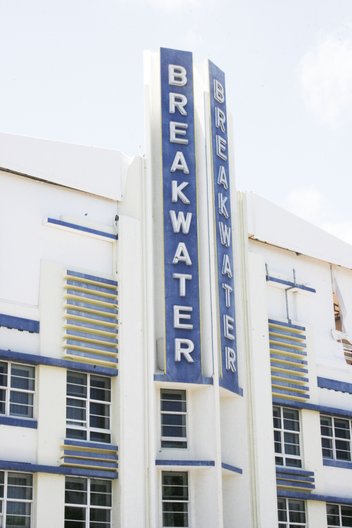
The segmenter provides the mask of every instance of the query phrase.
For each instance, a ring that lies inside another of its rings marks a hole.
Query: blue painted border
[[[283,326],[289,328],[293,328],[298,330],[305,331],[306,329],[306,328],[295,324],[289,323],[284,322],[271,319],[268,320],[269,324],[274,324]]]
[[[166,460],[156,459],[155,461],[155,465],[160,466],[181,466],[202,467],[212,467],[216,466],[214,461],[194,460]]]
[[[118,282],[113,280],[95,276],[83,273],[70,270],[67,270],[67,275],[78,278],[83,278],[85,279],[94,281],[118,287]]]
[[[213,379],[214,378],[201,376],[199,379],[193,381],[187,380],[187,383],[193,384],[206,385],[213,385]],[[170,376],[166,374],[154,374],[154,381],[167,382],[173,382],[173,384],[176,380]]]
[[[83,441],[85,442],[75,440],[67,439],[65,439],[64,442],[65,447],[68,446],[75,446],[85,448],[105,449],[114,450],[118,450],[118,446],[109,443],[95,442]]]
[[[306,470],[293,468],[284,466],[276,466],[276,473],[278,474],[282,474],[286,475],[289,474],[306,477],[314,477],[314,473],[315,472]]]
[[[0,350],[0,360],[16,361],[32,365],[44,365],[86,372],[104,375],[111,377],[117,376],[118,372],[116,368],[105,367],[77,362],[70,360],[62,360],[45,356],[22,353],[9,350]]]
[[[352,394],[352,383],[320,377],[317,377],[317,384],[319,388],[327,389],[345,393]]]
[[[310,493],[291,491],[289,491],[278,489],[277,492],[278,497],[299,499],[304,500],[310,500],[327,502],[332,503],[341,504],[352,505],[352,498],[340,497]]]
[[[326,466],[341,468],[348,469],[352,469],[352,461],[344,461],[340,460],[323,458],[323,465]]]
[[[274,282],[288,286],[290,288],[297,288],[308,292],[315,293],[316,293],[316,290],[303,284],[298,284],[293,282],[268,275],[266,275],[266,281]]]
[[[71,229],[80,231],[105,237],[109,239],[116,240],[118,239],[118,235],[113,235],[113,234],[98,230],[94,229],[84,226],[72,223],[67,222],[60,220],[48,217],[46,221],[50,224],[57,225],[62,227],[66,227]]]
[[[13,461],[0,460],[0,469],[4,470],[21,471],[35,473],[46,473],[77,476],[92,477],[110,479],[116,479],[118,476],[118,472],[85,469],[60,466],[53,466]]]
[[[222,468],[231,472],[237,473],[239,474],[243,474],[243,469],[226,463],[222,463],[221,466]]]
[[[20,331],[27,331],[31,333],[39,333],[39,321],[9,315],[5,314],[0,314],[0,326],[12,329],[16,329]]]
[[[26,418],[18,418],[7,416],[2,416],[1,414],[0,419],[0,425],[6,425],[22,427],[29,428],[37,429],[38,428],[38,424],[37,420],[30,419]]]
[[[277,405],[281,405],[294,408],[302,409],[306,409],[320,412],[324,414],[342,416],[340,417],[352,418],[352,411],[336,408],[329,407],[303,402],[294,401],[286,399],[273,398],[273,404]]]

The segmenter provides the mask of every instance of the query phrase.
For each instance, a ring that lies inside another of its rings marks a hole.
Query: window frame
[[[275,464],[278,466],[293,468],[302,468],[303,464],[302,447],[301,417],[299,410],[287,406],[273,405],[273,422],[274,442]],[[295,420],[298,424],[298,431],[284,428],[284,422],[285,418],[284,413],[287,410],[295,413],[299,419]],[[298,445],[299,455],[290,454],[286,454],[286,445]],[[286,442],[284,433],[296,435],[298,439],[298,444],[294,444]],[[281,425],[280,427],[275,427],[275,418],[279,418],[274,415],[276,409],[279,409],[280,415],[279,417]],[[279,442],[281,447],[281,452],[276,451],[276,447]],[[275,433],[280,433],[280,442],[275,437]],[[289,460],[298,462],[295,464],[287,464]],[[278,462],[278,459],[282,459],[282,464]]]
[[[348,527],[348,525],[342,524],[343,520],[342,509],[345,508],[350,509],[350,513],[351,513],[350,517],[352,520],[352,505],[347,505],[335,503],[331,503],[327,502],[326,504],[327,522],[327,528],[343,528]],[[339,524],[329,524],[328,519],[329,515],[332,516],[336,517],[336,514],[328,513],[328,507],[330,506],[337,507],[338,509],[338,519]]]
[[[335,460],[339,461],[350,462],[352,461],[352,420],[348,418],[341,417],[329,415],[322,413],[320,415],[320,431],[321,435],[322,455],[323,459]],[[347,422],[349,426],[348,430],[349,432],[349,438],[347,439],[340,437],[336,436],[336,431],[335,420],[339,420]],[[337,446],[337,442],[345,442],[348,446],[348,450],[338,449]],[[322,427],[330,427],[332,434],[328,435],[322,433]],[[343,458],[338,456],[339,451],[348,453],[348,458]],[[322,419],[328,419],[332,426],[322,425]],[[328,456],[324,454],[324,450],[328,450],[332,452],[332,456]],[[328,440],[330,444],[330,447],[324,446],[324,440]]]
[[[0,390],[4,391],[5,399],[0,401],[4,403],[4,413],[0,412],[0,416],[4,416],[19,419],[34,419],[34,413],[36,382],[36,373],[35,366],[20,362],[4,361],[0,361],[0,364],[6,365],[6,374],[0,374],[0,378],[2,375],[6,376],[6,385],[0,385]],[[13,378],[22,378],[33,383],[33,389],[26,389],[13,386]],[[12,374],[15,367],[31,369],[33,376],[24,377]],[[30,401],[30,395],[32,399],[31,403],[24,403],[13,401],[11,401],[14,394],[24,394],[28,395]],[[26,414],[21,414],[15,413],[11,410],[12,406],[18,406],[27,407],[30,412]]]
[[[188,449],[189,445],[188,432],[188,420],[189,416],[188,403],[188,395],[186,390],[178,389],[160,388],[160,441],[162,449]],[[180,425],[173,425],[169,424],[170,426],[184,428],[185,432],[185,436],[168,436],[163,434],[163,428],[168,426],[168,424],[163,424],[163,416],[182,416],[185,422]],[[181,406],[184,405],[185,410],[179,409],[181,410],[172,411],[163,409],[163,401],[169,401],[180,402]],[[181,395],[181,400],[166,400],[163,398],[163,394],[171,394],[173,393],[177,393]]]
[[[108,528],[112,527],[113,492],[112,483],[110,479],[69,476],[65,476],[65,487],[64,510],[64,528],[66,527],[66,522],[72,522],[72,519],[66,519],[67,511],[70,507],[74,509],[83,509],[85,512],[85,518],[80,524],[84,523],[84,528],[90,528],[91,522],[94,523],[98,522],[90,519],[90,514],[92,509],[109,511],[109,522],[103,524],[108,524]],[[67,502],[67,494],[68,490],[67,485],[68,481],[79,481],[86,484],[86,503],[81,503]],[[110,505],[98,505],[92,503],[92,483],[97,481],[109,483],[110,490],[107,494],[110,498]],[[99,521],[103,523],[105,521]],[[77,522],[73,520],[74,523]]]
[[[66,438],[68,438],[80,441],[104,443],[110,444],[112,440],[112,426],[111,422],[112,414],[112,380],[107,376],[103,376],[77,371],[73,371],[68,369],[66,377]],[[100,428],[91,426],[91,420],[92,416],[99,416],[91,413],[91,404],[104,405],[107,409],[107,415],[105,417],[108,422],[108,428]],[[108,381],[109,387],[100,389],[110,396],[108,399],[101,400],[91,397],[92,381],[95,379]],[[84,411],[85,418],[81,420],[68,417],[69,409],[79,408]],[[85,387],[86,391],[86,395],[81,395],[69,394],[69,385],[74,385],[78,387]],[[85,378],[86,385],[69,382],[69,374],[76,376],[81,376]],[[82,406],[76,407],[69,404],[69,400],[73,400],[77,402],[81,402]],[[85,438],[76,436],[69,431],[82,431]],[[106,439],[91,438],[95,434],[106,435]]]
[[[278,497],[277,501],[278,521],[278,528],[292,528],[290,527],[299,528],[307,528],[307,509],[305,500],[298,499],[294,499],[283,497]],[[298,511],[291,508],[292,504],[299,504],[303,505],[303,509],[298,513],[304,513],[304,518],[305,518],[304,522],[293,520],[290,519],[290,514]],[[280,520],[280,512],[285,511],[286,520]],[[285,505],[285,509],[278,507],[281,500]]]
[[[191,501],[191,475],[189,471],[161,471],[160,480],[161,483],[160,488],[161,499],[160,526],[163,528],[176,528],[169,524],[164,524],[164,504],[169,503],[178,503],[187,505],[185,511],[187,518],[186,524],[182,525],[177,524],[176,526],[183,528],[190,528],[192,524],[191,521],[191,513],[190,509]],[[187,499],[176,499],[164,498],[164,476],[168,476],[171,475],[176,476],[181,475],[186,477]]]
[[[24,517],[29,519],[29,524],[26,525],[26,528],[31,528],[32,524],[32,515],[33,493],[33,474],[29,473],[20,472],[14,471],[0,470],[0,475],[3,475],[3,484],[0,479],[0,505],[3,505],[0,508],[0,525],[4,528],[6,528],[7,524],[8,506],[12,503],[21,503],[29,505],[29,515],[23,515],[15,513],[11,516],[19,516],[22,518]],[[14,485],[9,484],[9,477],[15,477],[17,476],[30,477],[30,486],[16,486],[18,487],[25,487],[30,489],[30,498],[9,497],[9,487],[14,486]],[[3,492],[1,495],[1,489],[3,486]]]

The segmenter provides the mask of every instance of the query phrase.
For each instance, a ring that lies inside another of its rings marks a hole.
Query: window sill
[[[342,468],[347,469],[352,469],[352,461],[347,461],[331,459],[323,458],[323,465],[326,466]]]
[[[28,418],[21,418],[6,416],[0,416],[0,424],[14,426],[29,428],[37,429],[38,428],[38,424],[37,420],[32,419]]]

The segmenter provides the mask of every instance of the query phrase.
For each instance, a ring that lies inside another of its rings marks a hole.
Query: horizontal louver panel
[[[118,294],[116,281],[71,271],[67,271],[65,278],[64,309],[64,354],[67,359],[107,366],[116,365],[118,348]]]
[[[271,367],[271,373],[272,391],[273,397],[277,397],[299,401],[306,401],[309,397],[308,374],[306,356],[307,357],[305,328],[297,325],[271,320],[269,320],[269,340]]]

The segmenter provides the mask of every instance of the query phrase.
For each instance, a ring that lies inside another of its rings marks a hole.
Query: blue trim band
[[[324,414],[341,416],[348,418],[352,418],[352,411],[345,410],[341,409],[317,405],[304,402],[300,402],[283,399],[277,398],[273,398],[273,403],[276,405],[280,405],[302,409],[306,409],[320,412]]]
[[[0,416],[0,424],[14,426],[29,428],[37,429],[38,428],[38,424],[37,420],[28,419],[24,419],[6,416]]]
[[[226,463],[222,463],[221,466],[224,469],[235,473],[242,474],[243,474],[243,469],[240,468]]]
[[[345,393],[352,394],[352,383],[320,377],[317,377],[317,383],[319,388],[327,389]]]
[[[276,342],[290,345],[294,345],[289,349],[292,350],[297,350],[293,347],[297,347],[306,348],[306,343],[304,342],[301,343],[293,340],[288,337],[283,337],[275,335],[272,335],[272,332],[270,332],[269,341],[277,343]],[[282,335],[286,335],[286,333]]]
[[[48,217],[47,219],[47,223],[57,225],[63,227],[71,228],[71,229],[89,233],[105,237],[110,239],[117,240],[119,236],[113,234],[94,229],[84,226],[67,222]]]
[[[65,439],[64,442],[65,447],[68,446],[75,446],[82,447],[82,449],[87,448],[103,449],[110,450],[118,450],[118,446],[108,443],[94,442],[73,440],[69,439]]]
[[[292,491],[289,491],[278,489],[277,492],[278,497],[295,498],[293,499],[309,500],[320,501],[339,504],[352,505],[352,498],[340,497],[333,496],[308,493]]]
[[[301,365],[303,366],[308,364],[309,363],[305,360],[278,354],[272,353],[270,353],[270,358],[275,360],[279,362],[284,362],[291,361],[289,362],[294,363],[297,365]],[[286,366],[287,369],[291,368],[290,366]]]
[[[296,354],[302,356],[307,356],[307,352],[305,350],[301,350],[293,349],[289,347],[282,346],[271,342],[270,344],[269,342],[269,349],[275,351],[279,351],[291,353]]]
[[[323,465],[326,466],[341,468],[348,469],[352,469],[352,461],[346,461],[331,459],[323,458]]]
[[[158,466],[184,466],[201,467],[205,466],[206,467],[212,467],[216,466],[214,461],[194,460],[166,460],[156,459],[154,463]]]
[[[8,350],[0,350],[0,359],[11,361],[17,361],[23,363],[34,365],[44,365],[86,372],[91,373],[99,374],[111,377],[118,376],[116,368],[104,367],[77,362],[70,360],[62,360],[45,356],[22,353]]]
[[[90,477],[113,479],[116,479],[118,476],[117,472],[109,471],[105,471],[59,466],[52,466],[13,461],[0,460],[0,469],[5,470],[21,471],[35,473],[46,473],[66,475]]]
[[[298,393],[293,390],[292,391],[286,390],[281,389],[276,387],[276,384],[275,387],[272,387],[272,391],[276,393],[277,394],[290,396],[295,395],[293,396],[298,397],[304,399],[308,399],[311,397],[307,394],[302,393]]]
[[[116,454],[106,453],[88,452],[83,449],[80,451],[69,449],[64,449],[64,455],[66,460],[66,456],[69,456],[73,458],[81,457],[83,456],[87,458],[101,458],[112,462],[118,460],[118,456]]]
[[[302,489],[311,490],[315,489],[315,485],[305,481],[303,482],[297,482],[296,480],[292,480],[286,479],[281,477],[277,479],[277,487],[295,487],[299,489]]]
[[[303,284],[298,284],[294,282],[278,278],[268,275],[266,275],[266,281],[269,282],[274,282],[288,286],[290,288],[297,288],[308,292],[315,293],[316,293],[316,290]]]
[[[279,378],[279,379],[275,379],[275,383],[281,383],[281,380],[284,384],[286,382],[280,378],[283,378],[286,380],[298,381],[303,382],[309,382],[309,379],[307,378],[296,375],[293,375],[289,373],[274,371],[276,370],[272,370],[271,372],[272,378]],[[294,384],[295,387],[300,387],[303,385]]]
[[[285,365],[284,367],[280,361],[276,362],[277,361],[271,361],[271,365],[272,369],[274,367],[281,368],[279,369],[285,368],[290,371],[294,371],[295,372],[308,374],[308,370],[302,367],[293,366],[291,365]]]
[[[81,278],[98,282],[111,285],[114,286],[118,286],[118,282],[113,280],[100,277],[94,276],[87,274],[70,270],[67,270],[67,275],[74,277]]]
[[[295,475],[305,477],[314,477],[314,473],[315,472],[306,470],[279,466],[276,466],[276,473],[278,474],[291,475]]]
[[[229,389],[228,385],[222,381],[222,378],[220,378],[219,381],[219,385],[221,388],[226,390],[229,391],[234,394],[238,394],[239,396],[243,396],[244,393],[243,388],[242,388],[237,385]]]
[[[306,329],[306,328],[301,326],[286,322],[279,321],[271,319],[268,320],[269,324],[274,324],[286,327],[287,328],[291,328],[296,329],[301,331],[305,331]],[[294,335],[296,335],[295,333]],[[298,335],[297,337],[299,337]]]
[[[104,468],[113,470],[117,468],[117,463],[114,461],[103,461],[99,460],[99,461],[88,458],[84,459],[75,457],[67,457],[65,456],[63,460],[63,465],[68,464],[77,464],[82,467],[98,466],[102,469]]]
[[[31,333],[39,333],[39,321],[7,315],[8,314],[0,314],[0,326],[12,329],[16,329],[20,331],[27,331]]]

